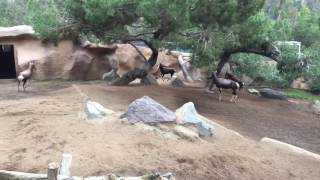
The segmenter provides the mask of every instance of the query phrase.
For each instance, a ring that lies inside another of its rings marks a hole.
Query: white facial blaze
[[[241,88],[240,87],[239,83],[236,82],[236,83],[237,88]]]

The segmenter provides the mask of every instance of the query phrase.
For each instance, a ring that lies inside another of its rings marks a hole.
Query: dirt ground
[[[15,170],[27,172],[45,173],[47,164],[52,161],[60,162],[62,152],[69,152],[73,154],[72,175],[103,175],[111,173],[122,175],[140,175],[152,172],[173,172],[178,179],[309,179],[320,179],[320,162],[312,159],[295,155],[270,147],[263,146],[254,141],[266,136],[287,142],[307,149],[314,152],[320,153],[320,118],[309,112],[306,107],[289,102],[278,101],[263,99],[242,93],[240,103],[232,104],[227,101],[230,97],[226,91],[223,103],[219,103],[216,94],[209,94],[198,88],[176,88],[153,86],[141,86],[117,87],[109,86],[102,82],[61,82],[57,81],[33,83],[29,91],[24,93],[17,93],[16,84],[11,81],[0,80],[0,169],[9,170]],[[117,111],[125,111],[130,102],[145,95],[150,96],[169,108],[174,110],[189,101],[193,101],[199,113],[229,128],[237,131],[250,138],[238,137],[228,133],[222,134],[218,133],[216,137],[197,142],[192,142],[182,139],[174,139],[168,138],[152,130],[144,129],[137,125],[131,125],[118,121],[112,121],[99,124],[94,124],[83,121],[78,117],[83,108],[84,99],[71,84],[76,84],[86,95],[110,109]]]

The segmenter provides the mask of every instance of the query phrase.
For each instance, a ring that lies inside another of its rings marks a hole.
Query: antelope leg
[[[230,100],[230,102],[233,102],[234,98],[234,96],[233,94]]]
[[[20,92],[20,87],[19,89],[20,85],[20,81],[18,81],[18,92]]]

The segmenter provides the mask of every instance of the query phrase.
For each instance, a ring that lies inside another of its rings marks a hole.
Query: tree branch
[[[134,47],[140,56],[142,56],[146,63],[148,61],[141,51],[133,44],[130,42],[127,43]]]
[[[230,57],[232,54],[241,53],[251,53],[267,57],[281,64],[283,63],[279,57],[279,52],[276,51],[278,50],[270,50],[270,44],[266,45],[264,44],[263,43],[262,48],[241,48],[233,50],[223,52],[220,56],[220,61],[218,65],[217,72],[217,74],[220,74],[223,67],[225,63],[226,63],[229,61]]]
[[[140,41],[142,42],[152,50],[152,54],[148,60],[147,61],[147,62],[149,66],[149,68],[151,68],[156,64],[158,55],[158,50],[154,47],[152,43],[144,39],[138,38],[134,38],[130,37],[132,38],[125,39],[122,41],[127,43],[129,42],[136,41]]]

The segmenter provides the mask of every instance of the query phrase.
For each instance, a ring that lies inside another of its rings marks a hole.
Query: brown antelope
[[[25,92],[27,85],[26,87],[26,82],[31,79],[33,72],[33,70],[36,70],[35,65],[35,61],[33,61],[29,62],[29,64],[28,69],[24,70],[25,71],[20,72],[17,79],[18,79],[18,92],[20,91],[19,86],[20,88],[20,83],[23,82],[23,89]],[[30,86],[30,81],[29,84]]]

